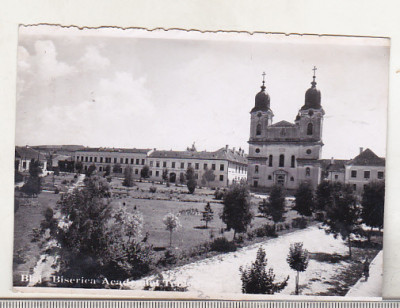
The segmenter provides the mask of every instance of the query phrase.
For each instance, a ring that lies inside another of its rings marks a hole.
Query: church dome
[[[270,98],[269,94],[265,92],[266,87],[265,89],[264,83],[261,87],[261,91],[255,95],[255,105],[251,112],[264,111],[268,111],[270,108]]]
[[[305,103],[303,107],[301,109],[303,110],[312,108],[315,109],[320,109],[321,107],[321,91],[316,88],[315,75],[313,76],[313,80],[311,83],[312,86],[306,91],[305,96]]]

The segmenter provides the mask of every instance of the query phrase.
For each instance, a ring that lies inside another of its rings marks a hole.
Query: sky
[[[176,31],[156,31],[109,29],[83,29],[48,26],[20,27],[18,53],[16,125],[16,145],[77,144],[88,146],[149,148],[183,150],[194,142],[198,150],[216,150],[227,145],[248,150],[250,111],[254,105],[254,96],[260,91],[262,72],[266,73],[266,90],[271,98],[271,108],[275,115],[273,123],[283,120],[293,122],[304,101],[304,96],[312,81],[313,67],[317,67],[316,75],[317,87],[322,93],[321,104],[325,111],[323,127],[323,143],[322,158],[351,158],[357,155],[360,147],[369,148],[381,157],[386,155],[386,119],[388,94],[389,45],[387,40],[374,38],[331,37],[267,34],[207,33]]]

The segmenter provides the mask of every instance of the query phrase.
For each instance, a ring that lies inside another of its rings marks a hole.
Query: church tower
[[[269,94],[264,90],[266,90],[265,83],[265,72],[262,74],[263,78],[261,89],[261,91],[256,94],[255,99],[255,105],[250,112],[251,116],[250,135],[250,139],[260,139],[266,136],[266,128],[271,125],[272,125],[273,113],[270,107],[270,98]]]
[[[314,66],[313,71],[314,71],[313,80],[311,83],[312,86],[306,91],[305,96],[305,103],[301,108],[299,112],[295,122],[299,124],[300,128],[300,138],[310,141],[322,141],[322,131],[323,117],[325,113],[321,105],[321,93],[316,87],[316,80],[315,71],[318,69]]]
[[[322,128],[324,112],[321,105],[321,93],[316,87],[315,74],[316,68],[314,67],[313,81],[310,88],[306,91],[304,105],[300,108],[294,123],[283,121],[272,124],[274,114],[270,107],[270,98],[265,89],[265,73],[263,73],[263,79],[261,90],[255,97],[255,104],[250,113],[251,117],[248,162],[248,183],[253,189],[267,190],[276,185],[295,191],[302,182],[307,182],[315,188],[320,183],[321,171],[320,160],[322,149]]]

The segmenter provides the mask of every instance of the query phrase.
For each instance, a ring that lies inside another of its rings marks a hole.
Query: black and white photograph
[[[386,38],[258,33],[242,33],[104,28],[84,28],[37,25],[19,27],[15,147],[13,285],[15,290],[101,289],[129,291],[132,296],[153,297],[159,290],[178,298],[182,296],[217,298],[249,294],[299,297],[304,296],[382,297],[385,176],[390,40]]]

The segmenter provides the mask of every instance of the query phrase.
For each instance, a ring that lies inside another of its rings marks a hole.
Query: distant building
[[[323,144],[322,139],[322,132],[323,118],[325,113],[321,105],[321,92],[316,88],[315,73],[310,87],[305,94],[305,103],[300,109],[293,123],[283,121],[273,124],[274,115],[270,106],[270,96],[265,90],[265,80],[263,80],[261,90],[255,97],[255,106],[250,112],[251,118],[248,161],[248,184],[255,189],[268,189],[275,185],[281,186],[288,189],[297,189],[300,183],[307,182],[315,189],[320,182],[321,174],[320,156]]]
[[[32,160],[39,160],[40,166],[41,164],[42,171],[47,171],[47,161],[45,155],[44,155],[40,152],[28,146],[23,147],[17,146],[15,148],[15,169],[19,171],[20,172],[27,172],[29,171],[29,167]]]
[[[377,156],[374,152],[369,149],[363,151],[361,147],[360,154],[353,159],[346,163],[345,178],[345,183],[352,185],[353,189],[358,192],[362,192],[365,186],[369,183],[375,181],[381,181],[385,179],[385,159]]]
[[[357,193],[361,193],[367,184],[376,181],[383,181],[385,178],[385,159],[378,156],[370,149],[363,150],[363,148],[360,148],[360,154],[351,160],[336,160],[332,159],[328,165],[325,159],[325,180],[332,182],[340,182],[350,184]]]
[[[143,149],[111,148],[87,148],[75,151],[74,159],[75,163],[79,161],[82,162],[83,167],[83,171],[86,171],[92,164],[96,166],[96,170],[101,171],[105,171],[107,166],[110,166],[111,172],[113,171],[114,167],[119,167],[119,173],[122,175],[126,167],[132,167],[134,174],[134,178],[140,179],[140,171],[146,163],[147,155],[154,151],[150,149]]]
[[[195,173],[195,177],[199,186],[221,187],[225,187],[233,183],[247,180],[247,158],[242,149],[237,150],[234,148],[230,150],[227,146],[213,152],[201,151],[197,151],[193,148],[185,151],[158,151],[156,150],[149,154],[148,158],[148,163],[150,170],[150,180],[157,181],[161,181],[164,168],[168,170],[168,180],[173,183],[178,182],[185,174],[188,167],[192,167]],[[203,175],[207,170],[211,170],[215,177],[213,182],[202,183]]]

